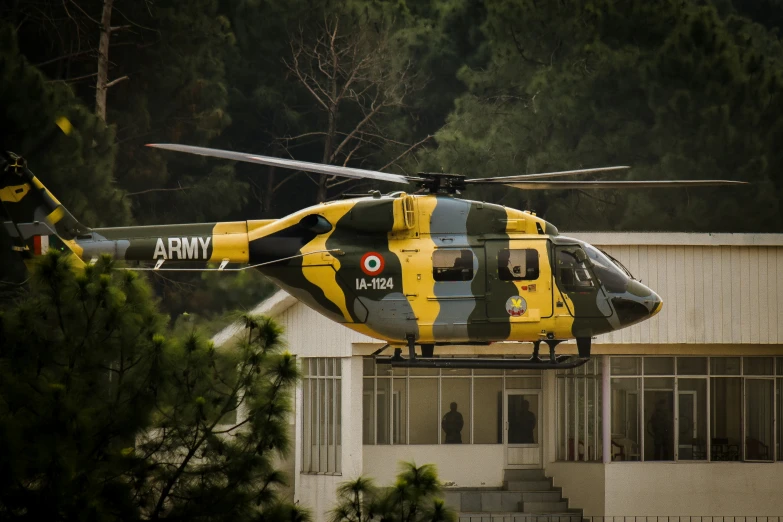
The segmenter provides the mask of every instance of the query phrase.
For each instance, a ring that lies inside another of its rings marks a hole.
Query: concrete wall
[[[569,500],[569,508],[582,508],[584,516],[600,516],[605,515],[605,499],[606,495],[605,484],[605,470],[607,466],[601,463],[557,462],[551,462],[546,465],[545,474],[553,479],[554,486],[562,488],[562,495]],[[628,514],[636,514],[634,511]]]
[[[374,478],[378,485],[391,485],[398,471],[398,464],[402,461],[412,461],[419,465],[432,463],[436,465],[440,480],[449,487],[502,487],[505,460],[504,445],[400,445],[398,446],[364,446],[364,473]]]
[[[697,464],[669,463],[618,463],[606,465],[605,478],[605,515],[702,516],[780,516],[783,511],[783,463],[756,464],[752,463],[716,463]],[[582,465],[574,464],[574,468]]]

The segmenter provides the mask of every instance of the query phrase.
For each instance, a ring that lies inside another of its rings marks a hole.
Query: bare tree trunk
[[[111,15],[113,0],[104,0],[102,15],[101,20],[99,49],[97,78],[96,89],[96,105],[95,110],[96,114],[101,120],[106,121],[106,104],[108,85],[108,65],[109,61],[108,57],[109,51],[111,30]]]

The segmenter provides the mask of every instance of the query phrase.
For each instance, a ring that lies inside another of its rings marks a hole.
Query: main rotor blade
[[[624,189],[647,188],[669,188],[697,186],[701,187],[735,185],[744,185],[748,182],[724,180],[663,180],[659,181],[518,181],[509,183],[500,181],[484,182],[488,185],[501,184],[524,190],[578,189]],[[480,184],[475,182],[472,184]]]
[[[368,170],[307,162],[224,150],[176,144],[147,144],[150,147],[187,153],[192,154],[278,167],[315,173],[329,175],[360,179],[372,179],[404,184],[408,184],[408,177],[401,175]]]
[[[486,181],[494,182],[496,181],[500,182],[525,181],[543,179],[562,176],[581,175],[599,172],[611,171],[629,169],[629,166],[612,166],[610,167],[604,167],[584,169],[544,173],[536,173],[520,175],[485,178],[477,178],[465,180],[466,183],[478,183]]]

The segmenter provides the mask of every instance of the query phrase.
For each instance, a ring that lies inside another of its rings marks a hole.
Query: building
[[[384,345],[324,318],[281,290],[253,311],[274,316],[286,329],[289,349],[300,358],[305,377],[296,393],[296,451],[292,466],[295,499],[312,508],[319,522],[333,506],[337,484],[361,474],[373,476],[381,484],[392,482],[399,460],[436,464],[441,478],[454,493],[463,488],[500,488],[508,469],[541,470],[568,499],[570,508],[580,508],[586,516],[779,516],[783,514],[783,325],[783,234],[585,233],[572,235],[607,251],[664,298],[663,311],[648,321],[593,340],[593,359],[586,365],[569,371],[393,369],[373,364],[372,355]],[[531,345],[503,342],[486,347],[464,346],[438,348],[436,356],[529,356]],[[448,443],[441,421],[454,402],[462,417],[461,444]],[[465,511],[465,496],[447,494],[450,503]],[[216,342],[225,342],[238,328],[235,324],[217,335]],[[559,353],[576,353],[576,344],[562,344]]]

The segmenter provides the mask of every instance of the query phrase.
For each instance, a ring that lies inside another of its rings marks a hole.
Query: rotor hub
[[[465,176],[456,174],[446,173],[427,173],[423,172],[416,175],[424,180],[416,182],[420,188],[426,188],[432,194],[448,194],[452,195],[466,189]]]

